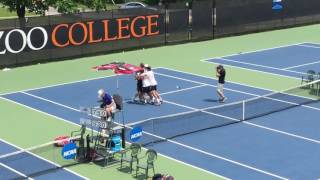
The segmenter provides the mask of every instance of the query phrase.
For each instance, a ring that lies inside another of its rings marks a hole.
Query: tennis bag
[[[69,143],[69,138],[71,137],[67,136],[59,136],[55,138],[54,141],[58,141],[53,145],[57,147],[62,147],[67,144]]]
[[[152,180],[174,180],[173,176],[168,175],[156,174],[152,177]]]
[[[116,109],[121,110],[122,110],[123,107],[123,103],[122,98],[119,94],[115,94],[112,96],[114,101],[116,105]]]

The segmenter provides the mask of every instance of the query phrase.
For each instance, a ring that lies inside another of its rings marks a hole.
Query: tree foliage
[[[103,10],[107,8],[107,3],[108,3],[113,0],[0,0],[0,4],[1,4],[6,7],[11,11],[16,11],[19,18],[21,18],[25,17],[25,13],[26,11],[33,12],[37,14],[44,14],[45,11],[51,6],[55,8],[61,13],[74,13],[79,11],[78,5],[81,4],[86,6],[92,9],[99,10]]]

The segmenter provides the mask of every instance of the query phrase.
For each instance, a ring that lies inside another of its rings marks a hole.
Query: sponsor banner
[[[140,127],[137,127],[133,128],[130,132],[130,139],[132,142],[136,142],[141,138],[143,134],[142,132],[142,128]]]
[[[116,41],[130,39],[137,39],[154,36],[164,33],[162,31],[163,27],[162,15],[156,14],[152,15],[144,15],[133,17],[123,17],[115,19],[107,19],[77,22],[35,27],[28,27],[4,30],[0,30],[0,58],[2,55],[17,54],[27,51],[38,51],[46,49],[59,49],[67,47],[74,47],[93,44],[113,42]]]
[[[87,119],[81,118],[80,120],[80,124],[83,125],[94,127],[103,128],[101,129],[106,129],[108,125],[109,124],[105,121],[100,120],[96,119]]]
[[[75,143],[71,142],[72,143],[69,143],[65,145],[64,146],[62,149],[61,154],[64,159],[69,159],[67,160],[74,159],[75,159],[77,154],[77,145]]]

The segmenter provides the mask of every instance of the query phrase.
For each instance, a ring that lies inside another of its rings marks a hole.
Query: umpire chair
[[[113,158],[114,152],[112,149],[113,145],[114,145],[112,140],[115,135],[117,135],[121,134],[121,138],[122,142],[121,147],[125,149],[125,141],[124,118],[123,113],[124,115],[123,108],[123,101],[122,97],[118,94],[115,94],[111,97],[113,97],[114,103],[116,104],[116,108],[112,113],[111,118],[112,119],[106,123],[108,123],[106,128],[100,129],[99,133],[98,134],[98,138],[96,138],[95,144],[95,148],[94,148],[97,155],[101,157],[104,161],[103,166],[107,165],[109,161],[109,158]],[[103,129],[107,133],[105,134],[101,133]],[[117,116],[118,113],[121,116]]]

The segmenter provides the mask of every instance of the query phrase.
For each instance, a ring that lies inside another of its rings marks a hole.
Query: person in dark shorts
[[[218,65],[220,66],[217,66],[216,71],[216,77],[218,78],[217,91],[219,98],[219,102],[225,102],[226,98],[227,99],[224,94],[224,88],[226,72],[223,66],[222,65]]]
[[[143,87],[142,78],[139,76],[144,72],[143,68],[144,70],[144,64],[142,63],[140,63],[140,68],[141,66],[142,70],[138,71],[135,76],[135,80],[137,81],[137,92],[133,100],[136,101],[143,101],[143,95],[144,95],[143,91]]]
[[[140,76],[140,77],[142,80],[142,90],[145,96],[145,94],[147,94],[149,98],[144,97],[144,103],[148,103],[146,102],[152,103],[153,96],[151,92],[151,85],[150,81],[149,72],[146,68],[150,67],[146,64],[144,66],[144,71]]]
[[[146,66],[146,70],[148,71],[148,76],[150,83],[150,88],[151,94],[153,97],[153,103],[156,105],[160,105],[162,103],[162,99],[159,94],[157,90],[157,82],[155,78],[154,72],[152,71],[151,66],[147,67]]]

